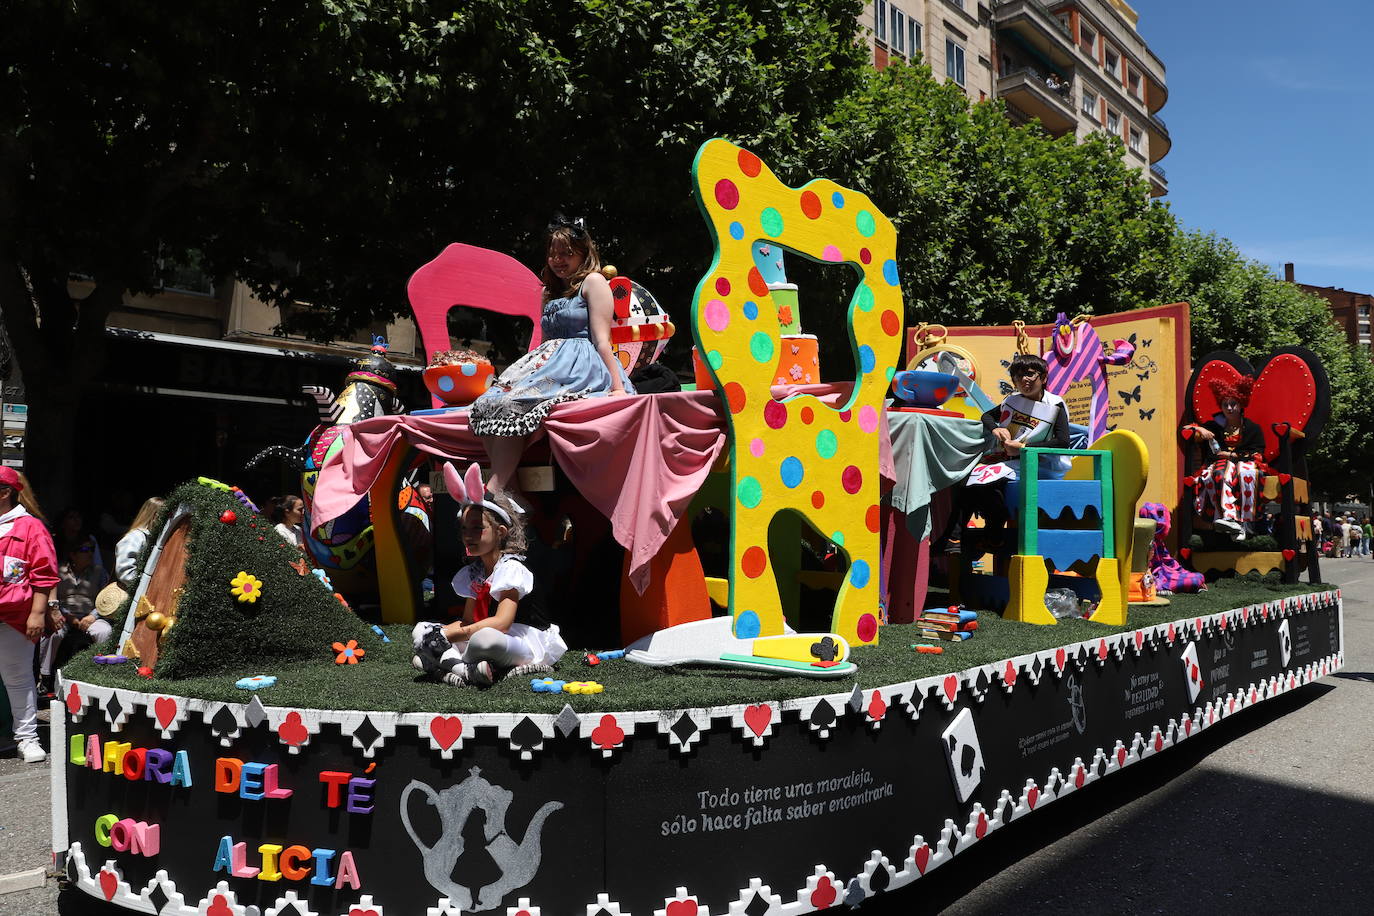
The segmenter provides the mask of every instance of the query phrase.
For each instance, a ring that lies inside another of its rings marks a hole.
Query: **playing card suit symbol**
[[[1133,635],[1136,650],[1138,652],[1142,649],[1144,640],[1144,633],[1140,630],[1136,630]]]
[[[1123,747],[1119,747],[1116,752],[1118,767],[1124,767],[1127,756],[1127,750]]]
[[[1003,673],[1004,683],[1008,686],[1013,686],[1017,678],[1017,669],[1013,661],[1007,660]]]
[[[227,904],[227,898],[223,895],[216,895],[211,906],[207,910],[207,916],[234,916],[233,909]]]
[[[1228,698],[1227,705],[1227,710],[1228,714],[1233,713],[1235,708],[1234,702],[1234,698]]]
[[[745,724],[755,736],[761,737],[768,727],[773,715],[772,707],[768,704],[757,704],[746,708],[743,715]]]
[[[1054,657],[1055,665],[1061,672],[1063,671],[1066,659],[1066,654],[1063,648],[1057,649]]]
[[[950,675],[945,678],[942,686],[948,701],[953,702],[957,694],[959,685],[959,680],[956,675]]]
[[[930,857],[930,849],[927,843],[922,843],[915,853],[914,860],[919,872],[924,875],[928,866]]]
[[[1224,631],[1227,627],[1229,614],[1223,613],[1219,617],[1218,625],[1220,629]]]
[[[874,690],[871,701],[868,707],[868,715],[875,721],[881,720],[885,714],[887,706],[879,690]]]
[[[1183,482],[1185,486],[1190,488],[1194,486],[1196,482],[1196,478],[1190,476],[1184,478]]]
[[[986,835],[988,828],[988,819],[985,812],[980,811],[975,829],[975,835],[977,839],[982,839]]]
[[[1154,742],[1154,748],[1156,752],[1164,750],[1164,741],[1162,733],[1156,731]]]
[[[1252,686],[1250,693],[1250,703],[1253,704],[1257,701],[1257,694],[1256,690]]]
[[[1037,787],[1031,787],[1027,793],[1027,800],[1028,806],[1032,811],[1037,804],[1040,792]]]
[[[1083,766],[1075,766],[1075,771],[1074,784],[1076,788],[1081,788],[1085,782],[1085,772]]]
[[[604,750],[611,749],[624,741],[625,733],[617,724],[616,717],[611,714],[605,714],[601,719],[597,728],[593,730],[591,737],[592,743]]]
[[[157,697],[154,703],[154,711],[157,722],[162,729],[166,730],[175,719],[179,705],[173,697]]]
[[[1290,548],[1291,549],[1283,549],[1281,553],[1285,562],[1292,562],[1296,555],[1296,551]]]
[[[459,717],[455,716],[435,716],[430,723],[431,733],[442,750],[449,750],[462,735],[463,725]]]
[[[1098,658],[1101,660],[1105,660],[1109,651],[1108,646],[1104,639],[1100,639],[1097,651]]]
[[[1194,427],[1188,426],[1180,430],[1180,434],[1185,441],[1189,441],[1193,438],[1195,431]],[[1191,483],[1186,478],[1184,482],[1191,486]]]
[[[1281,485],[1287,485],[1292,479],[1292,475],[1285,473],[1280,473],[1278,476]]]
[[[1170,623],[1168,626],[1167,635],[1167,641],[1171,644],[1175,641],[1176,635],[1176,630],[1174,624]]]
[[[70,689],[66,699],[66,705],[70,715],[75,716],[81,712],[83,701],[79,693],[78,685],[73,684]]]
[[[1189,716],[1183,719],[1183,729],[1185,733],[1185,736],[1191,736],[1192,720]]]
[[[1179,550],[1179,554],[1182,559],[1186,560],[1190,559],[1192,553],[1192,549],[1188,547],[1181,547]]]
[[[118,889],[119,879],[117,875],[111,871],[107,870],[101,870],[99,874],[99,882],[102,893],[107,901],[111,901]]]
[[[1195,629],[1199,636],[1202,634],[1203,628],[1203,622],[1201,618],[1195,618]]]
[[[698,904],[692,900],[684,900],[682,901],[672,901],[668,903],[666,907],[665,916],[697,916],[698,910]]]
[[[300,746],[309,738],[309,732],[303,724],[301,714],[297,711],[290,711],[278,728],[279,738],[292,747]]]
[[[837,890],[828,875],[821,877],[811,895],[811,904],[818,909],[824,909],[834,904],[838,896]]]
[[[374,909],[363,909],[359,907],[352,907],[349,912],[349,916],[380,916],[380,913]]]
[[[1291,424],[1284,422],[1272,424],[1272,429],[1277,436],[1281,438],[1289,435],[1291,428]]]

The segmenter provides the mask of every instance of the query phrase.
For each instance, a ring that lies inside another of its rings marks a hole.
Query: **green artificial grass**
[[[208,673],[242,677],[247,668],[286,668],[323,658],[332,642],[355,640],[366,650],[381,644],[369,627],[304,566],[291,566],[302,559],[299,551],[280,536],[269,519],[250,510],[225,485],[203,479],[181,485],[170,494],[152,530],[160,533],[179,507],[189,506],[192,520],[187,545],[183,593],[177,604],[176,624],[162,635],[155,672],[159,681],[200,681]],[[239,601],[231,590],[231,582],[242,571],[260,579],[260,597],[254,602]],[[132,601],[127,599],[111,623],[119,634]],[[151,538],[137,565],[141,575],[156,538]],[[167,692],[180,692],[179,685],[166,685]]]
[[[245,660],[230,670],[172,680],[142,680],[131,665],[97,666],[87,656],[75,660],[63,671],[68,678],[110,686],[231,702],[247,703],[253,693],[233,686],[242,675],[277,675],[277,685],[255,692],[269,706],[397,711],[557,713],[567,703],[577,711],[630,710],[711,706],[786,699],[848,691],[854,682],[848,678],[827,681],[707,668],[653,669],[620,659],[589,667],[581,650],[570,650],[550,676],[562,680],[596,680],[606,691],[596,695],[534,694],[527,678],[509,679],[489,689],[457,688],[420,679],[411,665],[409,626],[386,626],[390,644],[371,639],[361,664],[338,666],[323,639],[313,645],[309,661]],[[979,630],[969,641],[942,644],[946,651],[939,656],[918,654],[909,646],[920,641],[914,625],[889,625],[880,631],[880,645],[855,649],[853,659],[859,667],[857,683],[867,689],[995,662],[1006,658],[1161,623],[1216,613],[1289,595],[1326,590],[1326,585],[1285,586],[1255,576],[1221,580],[1199,596],[1174,596],[1170,606],[1130,608],[1128,627],[1112,627],[1075,618],[1050,627],[1008,621],[991,612],[979,612]],[[929,603],[939,605],[937,594]]]

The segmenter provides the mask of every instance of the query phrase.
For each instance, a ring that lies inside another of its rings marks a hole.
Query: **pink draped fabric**
[[[649,565],[724,450],[726,425],[719,400],[713,392],[699,391],[579,400],[554,406],[543,427],[554,459],[582,495],[611,521],[614,538],[631,553],[630,580],[641,594],[648,583]],[[485,450],[468,427],[466,410],[440,414],[385,416],[353,424],[346,429],[344,447],[320,469],[311,521],[317,527],[343,515],[370,491],[393,448],[405,441],[433,457],[461,462],[486,460]],[[792,392],[814,393],[829,405],[837,406],[848,398],[849,385],[793,388]],[[880,429],[880,475],[890,483],[894,473],[885,412]]]

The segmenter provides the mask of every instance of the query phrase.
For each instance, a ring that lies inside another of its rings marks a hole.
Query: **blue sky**
[[[1169,129],[1174,147],[1159,164],[1167,172],[1172,210],[1189,228],[1213,231],[1232,240],[1246,255],[1268,264],[1281,275],[1284,261],[1294,261],[1298,282],[1374,293],[1374,6],[1354,0],[1312,0],[1306,3],[1223,0],[1134,0],[1141,35],[1166,65],[1170,99],[1159,113]]]

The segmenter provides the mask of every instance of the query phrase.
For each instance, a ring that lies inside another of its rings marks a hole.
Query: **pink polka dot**
[[[879,418],[876,409],[871,405],[866,405],[860,408],[858,415],[858,422],[862,431],[866,433],[873,433],[878,427]]]
[[[844,489],[847,493],[854,494],[858,492],[862,487],[863,479],[862,473],[857,466],[850,465],[844,469],[842,473],[841,482]]]
[[[765,422],[771,429],[780,429],[787,423],[787,409],[784,405],[777,401],[771,399],[764,405],[763,414]]]
[[[718,299],[709,301],[705,308],[705,320],[709,328],[716,332],[723,332],[728,326],[730,322],[729,311],[725,303]]]
[[[823,252],[823,260],[833,262],[843,261],[843,256],[839,248],[833,245],[827,245]]]
[[[750,452],[754,457],[758,458],[763,456],[765,452],[765,444],[763,439],[755,437],[751,441],[749,447]]]
[[[716,199],[720,206],[727,210],[734,210],[739,204],[739,192],[737,186],[731,181],[727,179],[721,179],[716,185],[714,191]]]
[[[878,623],[876,617],[871,614],[863,614],[857,622],[856,627],[856,634],[861,642],[872,642],[876,636]]]
[[[872,255],[869,249],[861,247],[859,255],[861,262],[866,265],[870,263],[872,259]]]
[[[723,296],[729,295],[731,289],[731,285],[729,281],[726,277],[719,277],[716,282],[716,288],[718,295]]]

